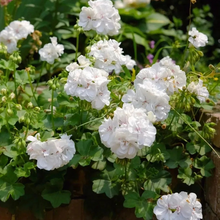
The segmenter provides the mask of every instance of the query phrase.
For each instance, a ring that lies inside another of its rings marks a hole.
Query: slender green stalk
[[[35,94],[34,87],[33,89],[33,84],[32,84],[30,76],[29,71],[27,71],[29,82],[33,96],[36,103],[37,104],[38,104]]]
[[[18,104],[18,96],[17,89],[16,76],[16,67],[14,70],[14,81],[15,91],[15,95],[16,101]]]
[[[76,41],[76,45],[75,58],[75,63],[77,60],[78,53],[79,47],[79,34],[81,34],[77,31]]]
[[[46,62],[43,62],[41,70],[40,69],[40,74],[37,80],[37,83],[35,89],[35,93],[37,89],[42,75],[43,70],[46,64]]]
[[[51,117],[52,127],[53,131],[55,131],[54,120],[54,114],[53,107],[54,95],[54,91],[52,88],[52,92],[51,105]]]

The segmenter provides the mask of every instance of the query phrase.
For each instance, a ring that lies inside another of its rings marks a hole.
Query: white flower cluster
[[[171,95],[176,91],[186,85],[186,77],[185,72],[182,71],[178,65],[175,65],[170,57],[164,57],[160,62],[155,64],[151,67],[142,69],[138,74],[134,82],[135,90],[128,90],[127,94],[122,97],[122,101],[125,103],[132,103],[135,108],[143,108],[149,111],[153,112],[156,117],[156,121],[162,121],[166,119],[170,110],[169,100]]]
[[[204,47],[208,42],[208,37],[204,34],[200,32],[199,32],[194,26],[190,32],[189,30],[189,36],[190,36],[188,40],[189,40],[189,41],[194,47],[198,48],[200,47]]]
[[[113,69],[117,75],[121,72],[122,68],[123,65],[127,67],[130,71],[133,68],[136,63],[131,58],[129,55],[124,56],[122,48],[120,48],[120,44],[115,40],[110,40],[102,40],[92,45],[91,50],[89,54],[89,56],[93,56],[95,58],[95,62],[94,67],[102,69],[109,73],[113,71]]]
[[[1,42],[7,46],[7,49],[8,53],[12,53],[18,49],[17,46],[17,41],[26,38],[29,34],[34,32],[34,26],[30,24],[30,22],[25,20],[21,21],[16,21],[18,20],[11,22],[5,29],[0,32],[0,42]]]
[[[39,169],[52,170],[59,168],[67,164],[73,157],[76,151],[74,142],[69,138],[72,136],[67,136],[66,134],[62,134],[61,139],[51,139],[42,143],[39,139],[39,135],[35,136],[36,137],[30,136],[28,136],[27,140],[32,142],[28,144],[27,149],[27,153],[30,157],[30,159],[34,159],[37,160],[37,166]]]
[[[209,93],[206,87],[204,85],[203,87],[203,82],[200,78],[199,81],[197,84],[195,82],[191,82],[188,86],[187,89],[190,93],[195,94],[196,94],[198,99],[199,99],[200,103],[202,103],[206,101],[207,98],[208,100],[209,94]]]
[[[108,77],[108,73],[103,70],[92,67],[89,66],[90,62],[89,60],[82,56],[81,55],[78,59],[80,65],[76,64],[78,63],[73,63],[69,65],[66,69],[70,71],[68,77],[67,82],[64,87],[64,89],[68,95],[79,97],[81,100],[85,100],[92,103],[92,107],[99,110],[103,108],[105,105],[109,105],[110,103],[110,92],[107,87],[108,82],[110,81],[106,78]]]
[[[49,63],[49,64],[53,64],[54,62],[54,60],[58,59],[64,52],[64,46],[62,44],[58,44],[57,42],[57,38],[55,37],[50,37],[51,43],[44,45],[44,47],[39,50],[40,58],[43,61],[45,61]]]
[[[120,17],[117,9],[114,8],[112,1],[108,0],[98,0],[92,1],[90,0],[88,3],[90,7],[82,7],[82,11],[80,12],[78,25],[82,27],[85,31],[94,30],[99,34],[108,35],[112,36],[113,35],[117,35],[121,26],[119,22],[120,21]]]
[[[191,193],[189,194],[185,192],[179,192],[181,193],[177,193],[165,195],[158,199],[157,204],[154,209],[154,213],[156,216],[158,220],[198,220],[203,218],[202,211],[202,207],[201,203],[197,200],[197,197],[195,193]]]
[[[137,109],[131,104],[124,104],[122,108],[118,108],[115,110],[113,119],[110,118],[105,120],[99,128],[99,133],[103,144],[116,154],[118,158],[134,158],[139,150],[146,146],[151,146],[155,139],[156,129],[150,121],[144,109]]]
[[[118,8],[133,7],[135,8],[144,7],[152,1],[150,0],[116,0],[115,3],[115,7]]]

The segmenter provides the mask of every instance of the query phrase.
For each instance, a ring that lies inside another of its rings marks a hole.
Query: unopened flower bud
[[[16,109],[18,110],[22,110],[22,106],[20,104],[16,104]]]
[[[7,91],[4,87],[2,90],[1,88],[1,93],[2,95],[6,95],[7,93]]]
[[[57,81],[56,86],[56,88],[59,89],[60,87],[60,85]]]
[[[52,86],[53,84],[53,80],[50,80],[47,82],[49,86]]]
[[[26,124],[30,124],[30,119],[28,118],[26,118],[25,122]]]
[[[11,109],[7,109],[7,113],[10,117],[11,116],[14,114],[12,110]]]
[[[6,102],[7,101],[7,97],[5,96],[2,97],[2,102]]]
[[[208,66],[210,70],[215,70],[215,68],[212,64],[208,64],[210,65]]]
[[[67,78],[61,78],[60,80],[61,84],[65,84],[67,82]]]
[[[204,55],[202,51],[198,51],[199,56],[201,57],[205,56]]]
[[[0,107],[0,112],[1,114],[4,110],[3,106],[1,109]]]
[[[33,108],[33,105],[30,101],[27,106],[27,108]]]
[[[56,85],[54,83],[51,87],[52,90],[56,90]]]
[[[22,115],[19,119],[19,123],[21,123],[25,121],[24,115],[23,117]]]
[[[11,100],[15,98],[15,93],[12,92],[9,96],[9,97]]]
[[[40,112],[40,108],[39,107],[35,107],[35,110],[38,112]]]

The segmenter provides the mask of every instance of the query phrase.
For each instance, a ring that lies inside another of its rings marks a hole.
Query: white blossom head
[[[120,48],[120,43],[115,40],[109,39],[111,40],[102,40],[92,45],[91,50],[89,54],[89,56],[91,56],[96,59],[95,60],[94,66],[97,68],[102,69],[109,73],[113,71],[117,74],[119,74],[122,70],[122,66],[126,66],[130,71],[134,66],[136,64],[134,60],[133,61],[129,55],[123,55],[123,51],[121,47]]]
[[[194,26],[190,32],[189,30],[189,36],[190,36],[188,40],[189,40],[189,41],[194,47],[198,48],[200,47],[204,47],[208,42],[208,37],[204,34],[200,32],[199,32]]]
[[[185,192],[179,192],[181,193],[176,193],[172,194],[164,195],[158,199],[157,204],[154,209],[153,211],[156,216],[158,220],[197,220],[202,219],[202,214],[201,203],[197,200],[196,199],[196,194],[192,193],[189,194]]]
[[[29,136],[26,140],[31,141],[27,146],[27,153],[30,157],[30,159],[34,159],[37,160],[37,166],[39,169],[52,170],[59,168],[67,164],[73,157],[76,151],[75,148],[75,143],[69,138],[72,137],[65,134],[64,134],[62,135],[61,135],[60,139],[51,139],[44,142],[43,143],[40,139],[38,135],[37,137]]]
[[[117,35],[121,26],[119,22],[120,21],[120,17],[118,11],[113,5],[112,1],[108,0],[96,0],[92,1],[90,0],[88,3],[90,7],[82,7],[82,9],[79,16],[79,20],[78,25],[82,27],[85,31],[94,30],[99,34],[108,35],[112,36],[113,35]]]
[[[196,95],[200,102],[201,103],[205,102],[206,100],[207,98],[208,100],[209,94],[209,93],[207,89],[203,84],[203,82],[200,78],[198,82],[199,83],[192,82],[188,85],[187,90],[191,93]]]
[[[11,22],[5,29],[9,31],[12,31],[13,32],[16,39],[19,40],[25,38],[27,38],[28,35],[34,32],[34,27],[30,22],[25,20],[19,21],[16,20],[16,21]]]
[[[92,103],[92,107],[99,110],[103,108],[105,105],[109,105],[110,103],[110,92],[107,87],[108,82],[110,81],[106,78],[108,77],[108,73],[103,70],[87,66],[82,69],[78,68],[80,67],[77,63],[78,67],[72,70],[69,74],[67,80],[67,82],[64,87],[65,92],[69,95],[73,96],[78,97],[82,100],[85,100]],[[69,66],[68,69],[72,69]]]
[[[117,157],[121,159],[126,158],[130,158],[128,159],[134,158],[137,154],[138,150],[142,149],[145,145],[146,146],[150,147],[154,141],[156,133],[156,129],[149,120],[144,109],[137,109],[131,104],[124,104],[122,108],[117,108],[114,113],[114,117],[111,119],[106,119],[99,128],[99,132],[102,142],[106,147],[110,148],[112,152],[116,154]]]
[[[64,46],[62,44],[58,44],[57,42],[57,38],[55,37],[51,37],[51,43],[46,44],[44,47],[39,50],[40,58],[43,61],[45,61],[49,63],[49,64],[53,64],[55,60],[59,58],[64,52]]]

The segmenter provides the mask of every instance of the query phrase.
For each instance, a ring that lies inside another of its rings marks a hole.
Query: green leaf
[[[24,185],[20,183],[15,183],[11,184],[2,180],[1,178],[0,181],[0,197],[1,201],[5,202],[9,199],[10,195],[14,200],[20,199],[18,198],[24,195]]]
[[[151,162],[160,161],[165,162],[170,156],[164,144],[163,143],[159,143],[155,142],[150,148],[146,148],[147,154],[146,159],[147,157],[147,160]]]
[[[178,177],[178,178],[183,180],[183,183],[186,183],[187,185],[191,185],[195,183],[195,179],[192,175],[192,170],[189,166],[188,168],[180,168],[178,169],[179,173],[177,177]]]
[[[200,171],[203,176],[207,177],[211,176],[211,172],[210,172],[215,166],[211,159],[205,156],[203,156],[203,157],[195,159],[194,163],[194,167],[198,169],[200,169]]]
[[[0,62],[0,68],[8,70],[13,71],[18,67],[14,62],[10,60],[8,61],[1,59]]]
[[[22,85],[29,83],[29,81],[28,74],[26,70],[19,70],[15,72],[15,79],[17,84]]]
[[[104,170],[106,166],[106,161],[105,160],[103,161],[98,161],[93,163],[91,167],[94,169],[100,170]]]
[[[170,20],[165,16],[159,13],[153,13],[147,17],[146,20],[146,28],[147,32],[149,32],[159,29],[164,26],[170,23]]]
[[[46,200],[50,201],[51,205],[52,203],[53,208],[57,208],[58,207],[62,204],[69,204],[71,197],[71,193],[69,191],[65,190],[63,190],[55,192],[50,192],[50,190],[45,189],[42,193],[42,197]]]
[[[116,194],[117,196],[119,192],[119,185],[118,183],[114,183],[110,180],[100,179],[96,179],[98,180],[94,180],[93,183],[92,190],[98,194],[105,193],[109,198],[113,198]]]
[[[170,157],[169,160],[164,164],[170,168],[178,168],[176,167],[181,166],[183,168],[189,167],[191,164],[192,163],[189,156],[185,153],[183,148],[179,146],[176,147],[170,150],[168,150],[169,155],[170,153]]]
[[[141,195],[143,196],[139,196],[139,194],[135,192],[130,192],[126,195],[125,196],[124,207],[129,208],[135,208],[135,213],[138,218],[151,219],[152,219],[153,215],[153,209],[155,205],[155,204],[154,200],[158,197],[156,193],[152,191],[147,190]]]
[[[169,186],[168,186],[171,182],[171,178],[170,173],[164,170],[160,170],[155,176],[149,177],[150,179],[147,180],[144,184],[144,188],[145,190],[156,191],[158,189],[160,189],[164,191],[165,192],[169,192]]]
[[[127,16],[132,17],[138,20],[144,18],[150,14],[150,12],[148,11],[140,11],[132,8],[126,7],[124,8],[119,9],[119,14],[122,16]]]

